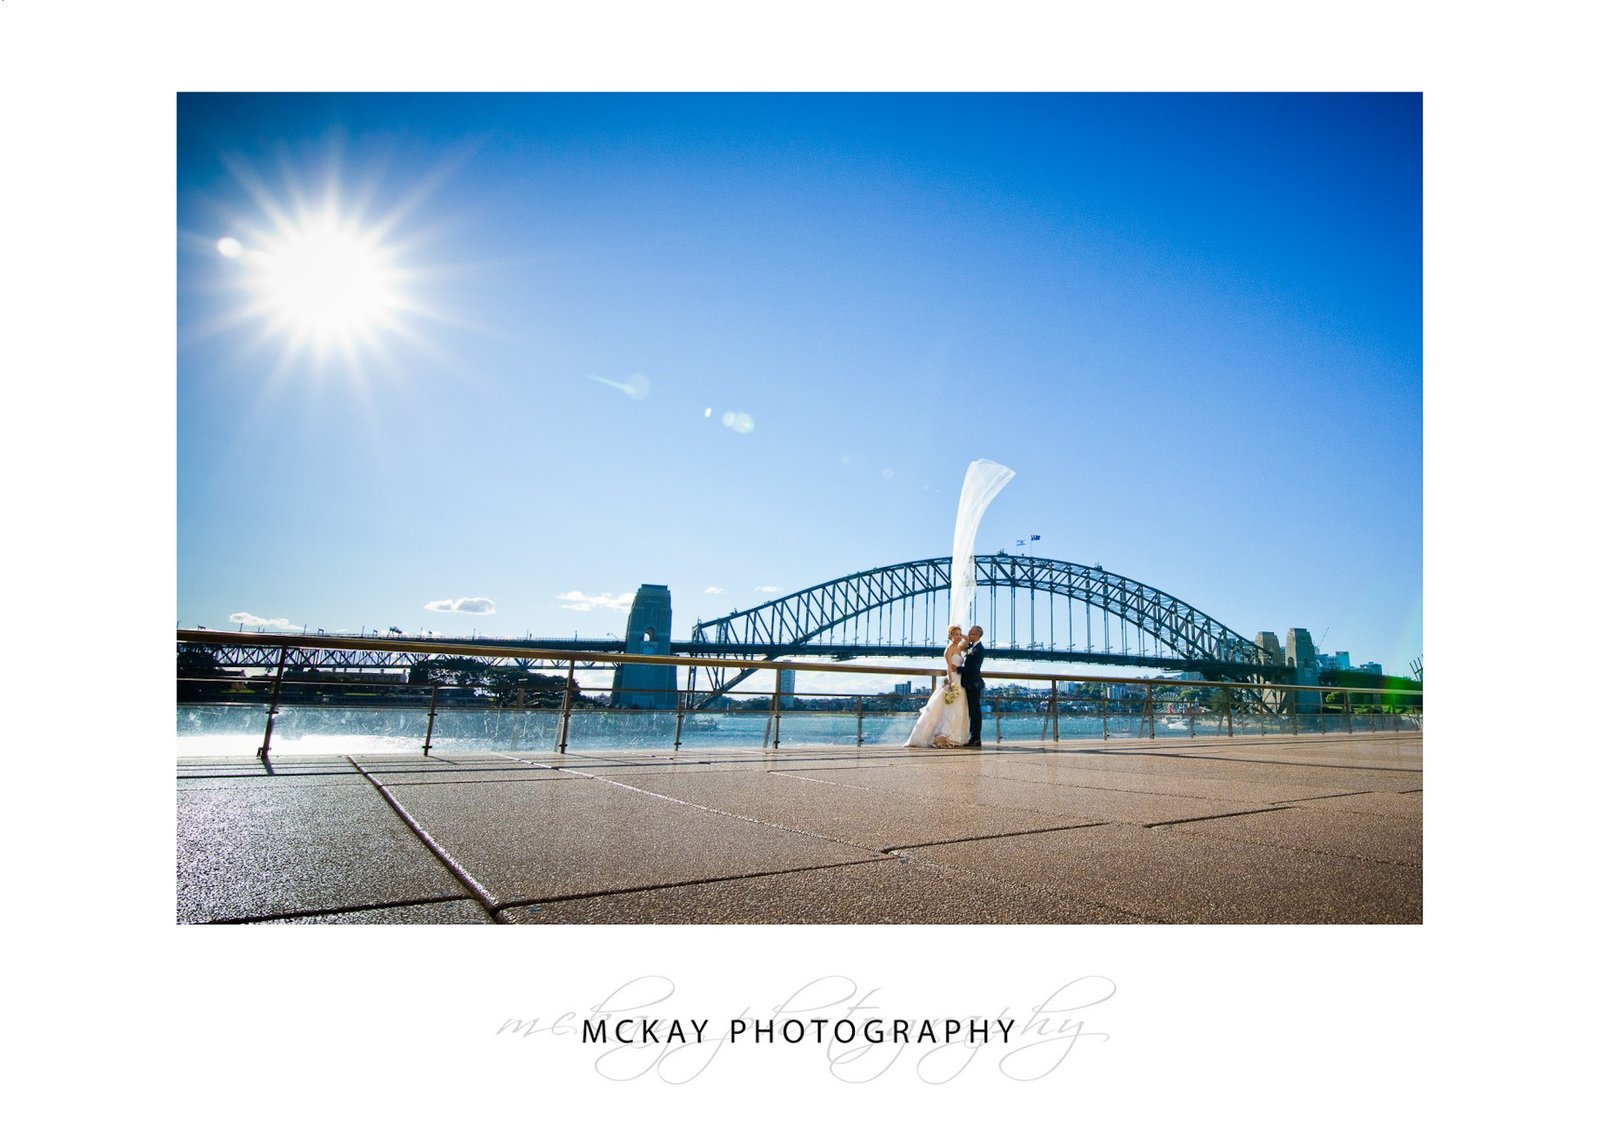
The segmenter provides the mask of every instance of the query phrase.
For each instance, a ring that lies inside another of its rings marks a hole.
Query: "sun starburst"
[[[413,192],[386,215],[370,220],[364,208],[377,197],[375,187],[351,196],[339,186],[334,163],[321,178],[323,190],[312,202],[299,191],[299,180],[290,178],[285,192],[272,191],[250,168],[235,162],[231,171],[255,207],[251,212],[230,211],[224,235],[206,240],[224,264],[220,284],[239,299],[204,334],[253,325],[258,329],[254,345],[275,344],[278,350],[278,374],[308,360],[317,371],[334,365],[350,376],[363,377],[372,363],[384,359],[396,338],[423,348],[412,321],[424,312],[411,290],[422,274],[404,262],[405,245],[397,237],[397,226],[423,196]]]

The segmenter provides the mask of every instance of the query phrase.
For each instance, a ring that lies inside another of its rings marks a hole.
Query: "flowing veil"
[[[969,465],[963,486],[956,519],[950,577],[950,623],[966,628],[969,623],[968,611],[976,595],[976,572],[974,554],[976,533],[985,510],[999,492],[1015,475],[1014,471],[994,461],[979,459]]]

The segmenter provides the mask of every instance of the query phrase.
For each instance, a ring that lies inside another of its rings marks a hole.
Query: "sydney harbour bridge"
[[[951,559],[947,555],[855,572],[718,618],[696,622],[687,641],[671,640],[671,594],[666,586],[644,584],[634,598],[625,639],[472,639],[473,653],[534,668],[544,665],[609,668],[611,663],[583,660],[585,654],[675,655],[719,660],[720,664],[688,669],[690,705],[700,706],[732,689],[756,671],[726,664],[731,660],[855,659],[877,657],[937,659],[943,653],[948,615]],[[975,557],[978,590],[965,623],[983,625],[989,659],[1140,667],[1198,673],[1210,679],[1289,681],[1295,673],[1268,650],[1192,605],[1161,590],[1092,565],[999,552]],[[289,666],[334,671],[405,668],[438,654],[407,635],[404,647],[339,647],[340,639],[300,639],[285,651]],[[269,669],[281,663],[279,646],[211,644],[199,632],[185,632],[188,645],[209,647],[220,666]],[[614,694],[677,691],[673,668],[643,664],[616,664]]]

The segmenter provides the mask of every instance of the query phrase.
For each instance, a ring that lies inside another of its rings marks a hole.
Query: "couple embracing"
[[[982,627],[974,626],[964,635],[958,625],[948,628],[949,644],[944,654],[946,673],[941,685],[935,687],[919,716],[905,745],[910,747],[973,748],[980,746],[982,715],[981,702],[984,685],[980,672],[984,655]]]
[[[982,627],[972,626],[964,635],[959,625],[948,627],[949,643],[944,655],[947,670],[942,684],[934,689],[905,745],[965,748],[980,746],[983,684],[980,672],[984,655]],[[989,503],[1016,473],[998,462],[979,459],[968,464],[957,512],[950,568],[949,614],[954,619],[966,617],[975,597],[977,582],[974,552],[978,525]]]

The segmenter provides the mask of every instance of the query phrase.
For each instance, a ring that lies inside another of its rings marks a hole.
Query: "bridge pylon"
[[[642,584],[635,596],[627,619],[626,654],[671,655],[671,600],[669,588],[665,585]],[[675,667],[655,665],[623,663],[614,668],[611,707],[641,709],[675,709],[677,702],[677,671]]]

